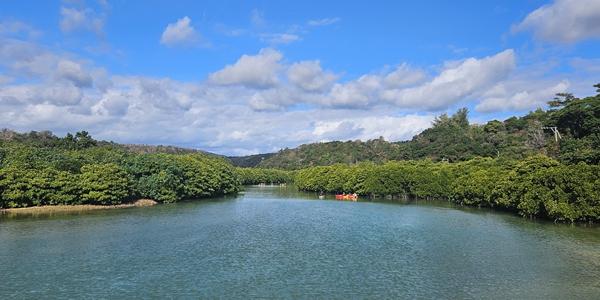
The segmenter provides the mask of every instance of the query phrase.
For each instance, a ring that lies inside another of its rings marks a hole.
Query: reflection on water
[[[216,298],[280,297],[293,298],[554,298],[597,298],[600,293],[600,229],[527,220],[510,214],[481,209],[455,207],[448,203],[420,201],[403,204],[388,202],[352,202],[318,199],[317,194],[301,193],[291,187],[249,187],[240,196],[139,208],[88,212],[76,214],[11,218],[0,216],[0,298],[80,297],[99,298],[131,297],[150,298]]]

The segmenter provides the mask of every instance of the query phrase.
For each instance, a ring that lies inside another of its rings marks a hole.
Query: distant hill
[[[257,166],[268,168],[295,169],[312,166],[323,165],[329,165],[337,163],[354,163],[362,161],[374,161],[381,162],[396,159],[401,155],[401,146],[395,143],[389,143],[381,138],[364,142],[359,140],[353,141],[337,141],[321,143],[305,144],[293,149],[284,149],[257,164]]]
[[[76,149],[87,148],[97,146],[110,146],[128,151],[129,152],[140,154],[158,153],[177,154],[200,153],[212,156],[216,156],[223,157],[223,156],[201,150],[165,145],[126,144],[121,144],[110,141],[96,140],[91,137],[88,132],[84,131],[77,132],[76,134],[68,134],[62,138],[55,135],[50,131],[33,131],[25,133],[21,133],[5,128],[0,131],[0,141],[15,142],[43,147],[57,147],[69,149]]]
[[[583,161],[596,164],[600,162],[600,95],[578,99],[569,94],[559,94],[554,100],[549,102],[550,109],[546,110],[539,109],[521,117],[512,117],[503,121],[493,120],[482,125],[469,123],[467,109],[461,109],[451,116],[444,114],[435,119],[431,128],[425,130],[408,141],[390,142],[380,139],[365,141],[328,142],[307,144],[291,149],[284,149],[259,161],[247,159],[247,166],[286,169],[297,169],[313,166],[370,161],[378,163],[391,160],[428,159],[436,161],[462,161],[477,157],[499,157],[519,159],[537,153],[542,153],[569,163]],[[550,127],[556,127],[562,137],[556,142],[554,133]],[[236,158],[243,161],[244,157]]]
[[[185,148],[173,146],[159,145],[132,144],[119,144],[119,146],[126,149],[131,152],[142,154],[149,153],[159,153],[178,154],[197,153],[199,152],[211,155],[217,155],[215,154],[195,149]]]
[[[260,154],[244,156],[228,156],[227,158],[234,166],[243,167],[254,167],[258,165],[263,161],[275,155],[275,153],[267,153],[263,154]]]

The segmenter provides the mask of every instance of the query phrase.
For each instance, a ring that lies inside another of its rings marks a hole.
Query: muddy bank
[[[117,209],[121,208],[142,207],[157,205],[156,201],[149,199],[140,199],[131,203],[115,205],[57,205],[37,206],[21,208],[14,208],[0,209],[0,214],[22,215],[41,214],[46,214],[76,212],[80,212],[96,210]]]

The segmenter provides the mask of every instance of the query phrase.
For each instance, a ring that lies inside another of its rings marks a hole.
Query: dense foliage
[[[237,167],[236,170],[242,184],[246,185],[265,184],[274,184],[289,183],[293,182],[293,178],[294,176],[293,172],[289,171],[275,169],[255,168],[241,168]]]
[[[446,161],[455,162],[468,160],[477,157],[484,157],[512,159],[520,159],[537,154],[544,154],[565,163],[585,162],[595,164],[600,163],[600,95],[578,99],[569,94],[558,94],[556,99],[550,101],[548,110],[539,109],[521,117],[512,117],[503,121],[493,120],[482,125],[469,123],[467,109],[461,109],[451,116],[444,114],[435,119],[432,127],[415,136],[412,140],[403,142],[387,142],[381,138],[364,142],[356,141],[318,143],[303,145],[294,149],[284,149],[273,155],[257,162],[259,167],[287,169],[300,169],[306,167],[330,165],[338,163],[349,164],[366,161],[381,163],[393,160],[411,160],[430,159],[434,161]],[[562,138],[557,142],[549,127],[556,127]]]
[[[411,198],[448,200],[459,204],[476,206],[497,207],[516,211],[523,216],[548,218],[558,221],[585,221],[596,222],[600,221],[600,167],[582,162],[575,165],[568,165],[543,155],[535,155],[520,161],[485,158],[480,158],[458,163],[419,161],[390,162],[383,164],[363,163],[355,165],[346,165],[318,166],[298,171],[295,182],[300,189],[310,191],[340,193],[356,193],[373,197],[381,196]]]
[[[148,198],[163,202],[172,202],[184,199],[200,198],[237,192],[240,186],[237,171],[225,160],[217,157],[194,152],[184,154],[146,153],[133,152],[126,147],[112,143],[93,140],[86,132],[81,132],[61,138],[55,136],[48,132],[19,134],[4,129],[0,141],[0,208],[40,205],[73,204],[118,204],[140,198]],[[147,150],[156,148],[141,147]]]

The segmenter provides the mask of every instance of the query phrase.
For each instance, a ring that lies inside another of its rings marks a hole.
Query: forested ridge
[[[455,162],[468,160],[477,157],[485,157],[513,159],[522,159],[535,154],[543,154],[565,163],[585,162],[595,164],[600,163],[600,95],[579,99],[568,93],[562,93],[550,102],[547,110],[538,109],[522,117],[512,117],[503,121],[493,120],[483,124],[469,124],[467,109],[461,109],[451,116],[444,114],[435,119],[432,127],[413,137],[411,141],[387,142],[383,138],[366,141],[339,141],[301,145],[294,149],[284,149],[273,155],[256,162],[258,167],[286,169],[291,170],[314,166],[330,165],[340,163],[352,164],[364,161],[379,163],[395,160],[411,160],[430,159],[434,161],[446,161]],[[555,141],[554,133],[549,127],[556,127],[561,136],[558,142]],[[600,85],[594,86],[600,89]]]

